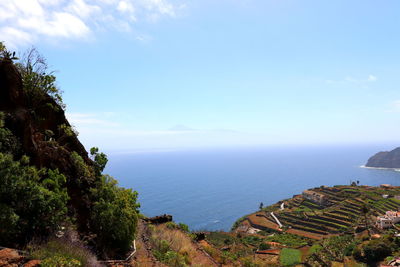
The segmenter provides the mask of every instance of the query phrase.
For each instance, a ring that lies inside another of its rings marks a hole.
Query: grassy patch
[[[206,240],[216,247],[220,247],[233,244],[234,243],[238,240],[237,239],[231,235],[227,233],[223,232],[211,232],[206,236]]]
[[[299,250],[295,249],[283,248],[280,255],[280,262],[282,265],[283,266],[293,266],[300,263],[301,261],[301,253]]]
[[[75,243],[71,243],[70,241],[61,239],[56,239],[50,241],[45,244],[39,245],[33,245],[31,254],[33,258],[43,260],[44,264],[49,264],[46,266],[51,266],[54,262],[58,262],[58,266],[65,266],[60,264],[64,261],[67,262],[72,262],[74,265],[65,265],[66,266],[98,266],[97,261],[94,255],[87,249],[79,244]]]
[[[273,236],[267,238],[267,241],[276,242],[277,242],[290,247],[300,247],[308,244],[308,239],[295,235],[287,233],[283,233],[281,234],[276,234]]]

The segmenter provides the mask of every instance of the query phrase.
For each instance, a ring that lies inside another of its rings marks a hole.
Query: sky
[[[400,67],[399,0],[345,0],[326,1],[314,0],[59,0],[0,0],[0,38],[10,50],[22,52],[34,45],[46,58],[51,68],[56,71],[58,87],[62,90],[69,120],[80,134],[80,138],[86,147],[96,146],[109,151],[145,151],[200,147],[272,145],[375,144],[397,144],[400,138]]]

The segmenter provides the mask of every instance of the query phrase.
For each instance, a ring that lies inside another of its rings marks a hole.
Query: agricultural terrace
[[[240,224],[242,229],[246,229],[253,228],[265,231],[281,231],[305,237],[319,240],[334,235],[349,233],[354,233],[355,229],[369,226],[368,218],[384,214],[387,210],[398,210],[400,207],[400,201],[395,197],[400,196],[400,187],[388,186],[382,187],[360,186],[338,186],[330,187],[323,186],[307,190],[301,195],[296,195],[291,198],[277,203],[245,217]],[[280,221],[283,227],[279,227],[276,218]],[[282,202],[283,202],[285,209],[280,209]],[[271,214],[272,211],[276,219]]]

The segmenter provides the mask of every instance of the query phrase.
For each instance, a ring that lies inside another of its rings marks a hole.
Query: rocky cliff
[[[24,155],[28,155],[32,164],[39,168],[57,169],[67,177],[67,187],[70,197],[70,211],[75,211],[80,225],[83,229],[87,224],[88,204],[85,198],[86,194],[82,189],[86,188],[89,190],[93,182],[88,179],[79,179],[81,175],[79,170],[73,162],[72,153],[76,152],[84,161],[89,166],[93,165],[84,147],[79,141],[76,135],[65,129],[72,129],[65,116],[64,111],[50,96],[46,95],[34,106],[30,105],[29,97],[23,87],[23,83],[21,75],[16,67],[11,60],[4,59],[0,61],[0,109],[4,122],[5,127],[8,128],[21,144],[20,155],[15,155],[16,157]]]
[[[400,147],[398,147],[391,151],[378,152],[378,153],[368,159],[368,161],[366,165],[366,167],[387,168],[400,168]]]

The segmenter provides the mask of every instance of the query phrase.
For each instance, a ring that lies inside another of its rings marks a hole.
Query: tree
[[[375,262],[383,260],[385,257],[389,256],[392,252],[390,245],[388,243],[378,239],[379,240],[374,240],[370,241],[362,246],[361,249],[357,249],[355,257],[361,260],[368,262]]]
[[[95,189],[92,189],[92,195],[95,200],[92,208],[91,219],[91,228],[97,236],[97,242],[99,246],[108,251],[113,250],[122,253],[126,252],[130,247],[135,237],[137,222],[138,209],[140,206],[137,202],[137,192],[133,191],[130,189],[124,189],[117,186],[117,182],[111,176],[103,175],[101,180],[101,184]]]
[[[260,210],[262,210],[264,206],[263,202],[260,202],[259,209]]]
[[[92,157],[92,160],[94,160],[97,171],[100,173],[103,171],[108,161],[108,160],[107,156],[103,153],[99,153],[99,149],[97,147],[93,147],[90,149],[90,153]]]

